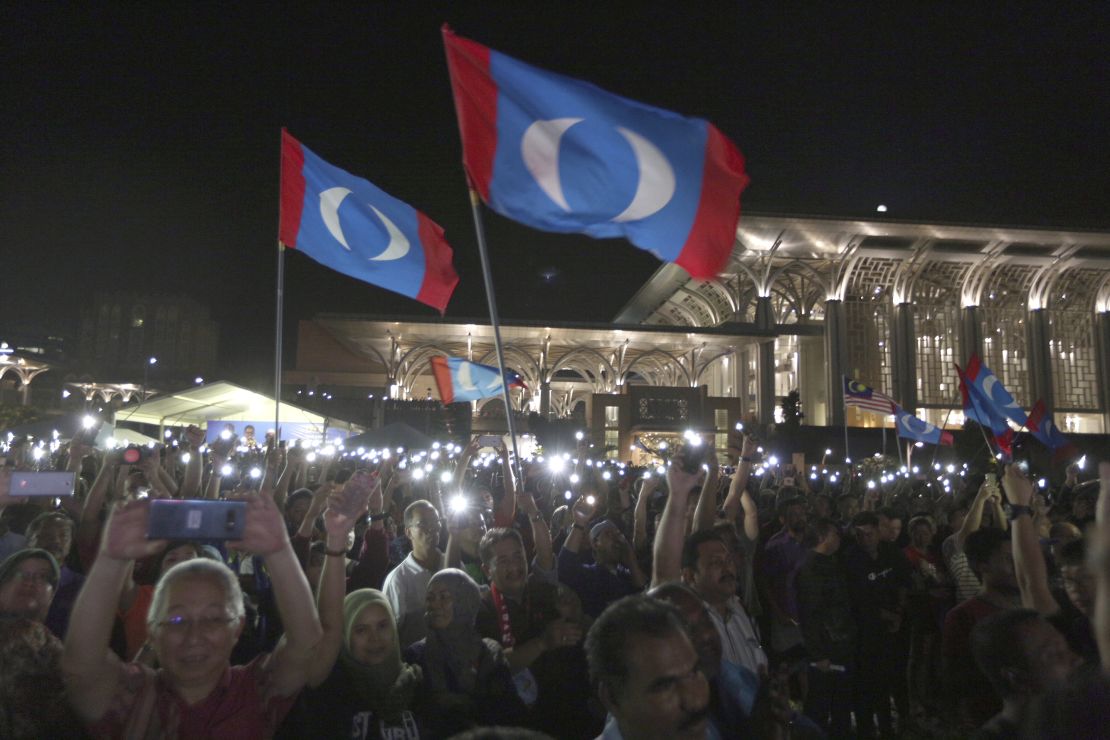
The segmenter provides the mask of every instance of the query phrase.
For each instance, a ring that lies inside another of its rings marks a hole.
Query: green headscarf
[[[367,709],[373,712],[376,718],[387,721],[398,721],[402,710],[409,708],[412,704],[416,689],[421,684],[422,674],[419,667],[402,664],[395,617],[388,601],[380,591],[373,589],[361,589],[348,594],[344,601],[344,622],[343,643],[340,653],[339,660],[349,679],[348,684],[357,694]],[[354,624],[363,611],[371,605],[381,606],[390,619],[393,642],[384,661],[377,665],[367,665],[358,661],[350,651],[350,637]]]

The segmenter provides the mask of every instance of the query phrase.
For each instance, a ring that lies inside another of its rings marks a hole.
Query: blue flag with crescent
[[[297,250],[332,269],[358,279],[415,299],[444,312],[458,279],[452,264],[453,251],[444,238],[442,228],[411,206],[389,195],[369,182],[326,162],[283,130],[282,139],[281,200],[279,238],[286,247]]]
[[[444,29],[443,34],[464,151],[464,164],[473,187],[493,210],[512,219],[543,231],[584,233],[596,238],[623,237],[662,260],[677,263],[697,279],[714,279],[734,249],[741,194],[748,181],[741,152],[713,124],[614,95],[586,82],[539,69]]]
[[[435,356],[431,361],[434,377],[443,403],[477,400],[500,395],[502,391],[503,377],[507,381],[509,387],[526,387],[520,375],[514,371],[506,369],[503,376],[496,367],[486,365],[452,357]]]
[[[970,385],[969,390],[977,394],[979,399],[991,405],[996,415],[1004,416],[1020,426],[1025,426],[1027,422],[1027,415],[995,374],[984,364],[977,353],[972,355],[965,370],[966,375]]]
[[[894,408],[895,424],[898,436],[916,441],[937,445],[952,445],[954,441],[953,435],[928,422],[917,417],[896,404]]]

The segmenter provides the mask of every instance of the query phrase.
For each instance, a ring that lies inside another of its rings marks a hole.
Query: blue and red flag
[[[436,356],[431,359],[433,374],[443,403],[478,400],[484,398],[497,396],[502,393],[502,376],[497,367],[490,366],[452,357]],[[526,388],[521,375],[507,368],[503,376],[509,388],[518,387]]]
[[[1075,447],[1064,435],[1055,424],[1052,415],[1047,412],[1043,399],[1038,399],[1029,413],[1026,426],[1033,436],[1053,451],[1053,460],[1057,461],[1075,452]]]
[[[921,419],[895,404],[893,412],[895,417],[895,424],[898,436],[920,442],[948,446],[953,444],[954,438],[951,433],[943,430],[931,423]]]
[[[958,364],[954,363],[958,378],[965,418],[978,424],[982,427],[990,430],[1000,451],[1008,458],[1012,453],[1013,431],[1009,426],[1004,415],[999,412],[994,403],[983,396],[981,386],[974,385],[968,377],[966,373]]]
[[[748,183],[742,152],[710,123],[619,97],[588,83],[534,67],[455,34],[445,25],[443,35],[463,147],[464,165],[472,185],[494,212],[543,231],[584,233],[596,238],[622,237],[661,259],[681,266],[697,279],[715,279],[733,250],[740,209],[740,195]]]
[[[442,315],[458,281],[452,262],[453,251],[444,238],[442,228],[411,206],[387,194],[372,184],[324,161],[283,129],[279,239],[286,247],[300,251],[319,263],[344,274],[412,298],[436,308]]]
[[[970,358],[964,371],[972,389],[977,392],[979,397],[992,406],[996,415],[1000,415],[1010,419],[1020,426],[1026,426],[1027,415],[1007,389],[993,372],[983,364],[976,352]]]

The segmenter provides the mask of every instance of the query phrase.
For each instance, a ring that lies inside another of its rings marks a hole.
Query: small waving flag
[[[860,408],[864,410],[887,415],[894,413],[893,409],[896,405],[892,398],[860,382],[844,376],[843,381],[843,396],[845,405]]]
[[[993,372],[983,364],[977,353],[972,355],[965,369],[966,377],[981,399],[993,406],[996,414],[1010,419],[1020,426],[1026,425],[1027,416],[1023,409],[1018,405],[1012,395]]]
[[[714,279],[734,249],[741,194],[748,182],[742,153],[712,124],[620,97],[585,82],[536,68],[455,34],[444,25],[443,36],[462,142],[464,165],[473,187],[494,212],[542,231],[586,234],[595,238],[622,237],[661,260],[676,263],[697,279]]]
[[[1069,441],[1055,424],[1052,415],[1047,412],[1043,399],[1038,399],[1031,410],[1027,420],[1026,425],[1033,436],[1053,451],[1053,460],[1058,461],[1075,452],[1075,446]]]
[[[463,401],[472,401],[499,395],[502,391],[502,376],[497,367],[472,362],[459,358],[436,356],[431,359],[432,369],[442,402],[446,404]],[[506,369],[504,376],[509,388],[518,387],[527,388],[521,376],[514,371]]]
[[[452,262],[453,252],[443,236],[443,229],[423,214],[368,182],[326,162],[283,129],[279,239],[286,247],[302,252],[314,260],[346,275],[409,297],[436,308],[442,315],[458,281]]]
[[[976,385],[958,364],[953,363],[958,376],[965,418],[978,424],[982,427],[991,431],[1000,452],[1007,458],[1011,455],[1014,434],[1006,419],[994,401],[984,396],[982,384]]]
[[[938,445],[949,446],[953,444],[954,438],[950,432],[945,431],[934,425],[911,414],[896,404],[893,411],[896,418],[895,424],[898,436],[916,441]]]

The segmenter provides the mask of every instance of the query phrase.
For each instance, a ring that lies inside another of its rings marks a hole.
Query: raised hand
[[[1032,481],[1022,474],[1020,468],[1016,465],[1011,464],[1006,466],[1002,482],[1007,499],[1012,505],[1025,506],[1030,506],[1033,500],[1035,490]],[[992,499],[995,494],[991,493]]]
[[[347,482],[340,491],[332,491],[327,500],[327,509],[324,514],[324,523],[327,534],[331,537],[344,538],[354,527],[359,518],[366,513],[370,496],[373,490],[381,490],[367,471],[357,471]]]
[[[274,502],[271,494],[267,492],[255,493],[251,492],[244,497],[247,502],[247,511],[242,539],[229,542],[228,546],[234,549],[246,551],[263,557],[275,553],[290,545],[283,515]]]
[[[594,516],[598,505],[598,500],[596,496],[593,504],[589,503],[586,496],[581,496],[575,503],[572,509],[572,513],[575,523],[582,525],[583,527],[587,526]]]
[[[684,470],[684,454],[680,452],[673,457],[667,470],[666,477],[670,495],[683,494],[689,493],[697,484],[703,472],[699,469],[692,473]]]
[[[11,480],[13,468],[8,466],[0,467],[0,510],[11,504],[25,503],[28,497],[12,497],[10,494]]]
[[[116,504],[112,509],[103,531],[100,547],[100,555],[117,560],[132,560],[144,558],[161,552],[166,546],[166,540],[147,540],[150,505],[148,500],[133,500]]]

